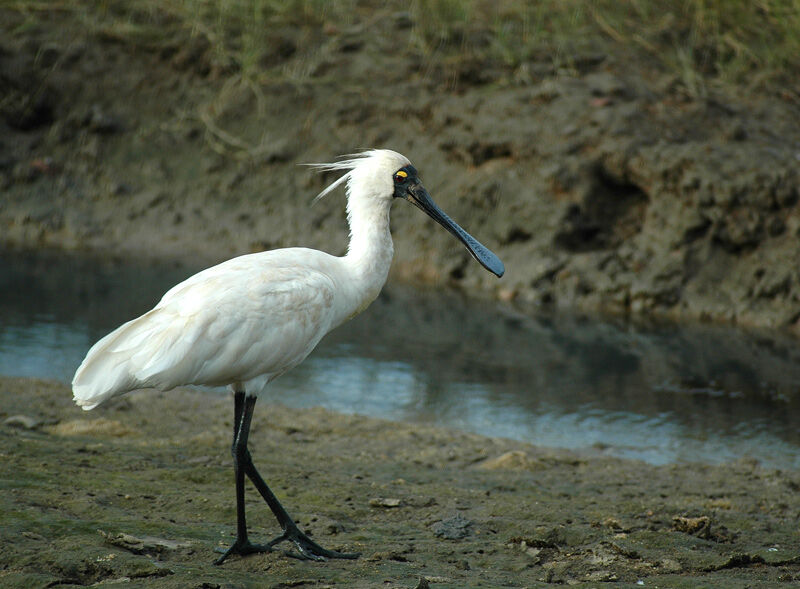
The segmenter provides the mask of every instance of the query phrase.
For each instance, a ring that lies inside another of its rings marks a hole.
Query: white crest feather
[[[373,149],[369,149],[361,152],[343,155],[342,158],[347,158],[336,162],[324,163],[314,163],[304,164],[319,172],[347,170],[348,171],[325,188],[315,197],[312,204],[315,203],[334,190],[340,185],[346,182],[350,179],[352,171],[360,165],[365,160],[374,157],[379,157],[387,153],[391,153],[400,157],[404,157],[387,150]]]

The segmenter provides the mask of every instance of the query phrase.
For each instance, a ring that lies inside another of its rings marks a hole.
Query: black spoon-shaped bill
[[[486,269],[501,278],[505,271],[504,264],[494,253],[463,229],[436,205],[420,182],[409,185],[405,196],[407,200],[422,210],[462,242],[475,259]]]

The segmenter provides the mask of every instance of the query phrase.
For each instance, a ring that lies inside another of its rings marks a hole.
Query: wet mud
[[[207,41],[187,30],[152,43],[90,30],[62,10],[0,8],[0,244],[6,248],[92,250],[111,255],[210,263],[241,253],[294,245],[344,252],[347,235],[341,194],[309,207],[312,197],[334,178],[298,169],[298,162],[326,161],[360,147],[390,147],[405,153],[420,167],[427,187],[446,211],[500,255],[509,270],[501,282],[485,274],[445,232],[436,232],[411,209],[395,206],[395,278],[446,285],[537,306],[740,323],[793,331],[800,329],[800,200],[797,159],[800,118],[796,88],[744,92],[736,88],[710,87],[705,95],[688,95],[674,76],[645,59],[601,45],[570,56],[572,68],[555,69],[549,56],[534,56],[514,69],[469,55],[437,60],[416,48],[408,15],[388,11],[347,28],[287,29],[279,34],[291,51],[276,51],[251,80],[218,66]],[[74,406],[66,384],[0,377],[0,586],[21,588],[98,586],[226,588],[253,587],[542,587],[554,584],[590,587],[729,587],[790,586],[800,581],[800,473],[767,469],[750,460],[718,466],[691,464],[661,466],[556,450],[429,427],[261,403],[256,410],[250,443],[256,465],[303,529],[325,547],[363,553],[358,561],[302,562],[277,551],[212,566],[216,548],[230,544],[236,523],[230,454],[231,399],[187,390],[135,393],[88,414]],[[263,542],[280,532],[257,494],[247,489],[252,539]]]
[[[233,479],[229,450],[233,402],[225,395],[181,389],[167,393],[148,391],[134,393],[87,414],[73,405],[68,387],[53,382],[4,378],[0,380],[1,445],[0,586],[25,588],[58,586],[205,587],[542,587],[554,584],[594,587],[609,584],[620,587],[723,587],[789,586],[800,580],[800,474],[763,468],[751,460],[716,467],[692,464],[655,467],[644,463],[550,449],[431,427],[396,423],[316,409],[300,410],[264,403],[256,408],[250,445],[257,466],[302,529],[327,548],[363,553],[357,561],[304,562],[287,556],[283,545],[273,553],[231,559],[220,567],[212,566],[216,548],[229,545],[235,530]],[[251,487],[246,498],[252,540],[265,541],[280,533],[271,514]]]

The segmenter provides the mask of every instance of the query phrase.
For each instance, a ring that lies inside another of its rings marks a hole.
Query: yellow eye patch
[[[407,178],[408,174],[403,170],[399,170],[396,174],[397,177],[403,178]]]

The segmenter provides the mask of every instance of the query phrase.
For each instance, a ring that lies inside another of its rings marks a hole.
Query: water
[[[546,446],[587,450],[662,464],[678,462],[718,463],[751,457],[773,468],[800,469],[800,342],[773,334],[755,334],[724,327],[656,325],[646,327],[563,315],[537,316],[465,299],[455,294],[390,285],[368,311],[328,336],[306,362],[271,385],[261,398],[301,407],[322,406],[339,411],[459,428],[487,435],[514,438]],[[56,254],[0,253],[0,374],[57,379],[68,382],[90,345],[116,326],[150,308],[168,288],[197,269]]]

